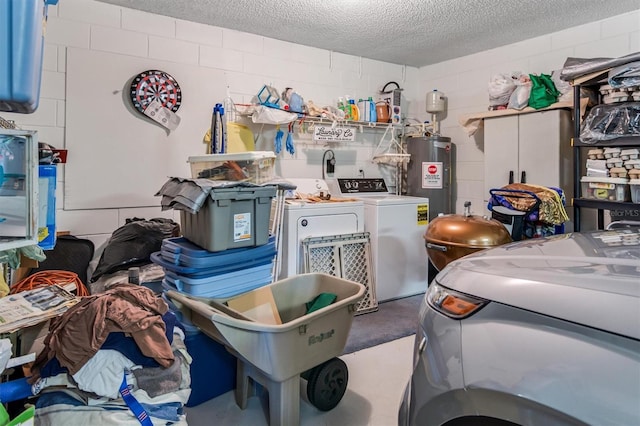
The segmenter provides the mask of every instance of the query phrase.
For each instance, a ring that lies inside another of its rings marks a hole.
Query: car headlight
[[[489,302],[486,300],[460,293],[444,287],[438,284],[434,280],[429,287],[427,293],[427,301],[432,308],[445,315],[451,318],[458,319],[466,318],[476,312]]]

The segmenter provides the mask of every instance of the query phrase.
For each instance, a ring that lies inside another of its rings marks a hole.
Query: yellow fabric
[[[227,142],[226,153],[235,153],[255,151],[255,146],[253,133],[247,126],[233,122],[226,123],[227,137]],[[208,129],[203,138],[203,143],[207,144],[207,154],[211,154],[210,150],[211,134],[211,129]]]

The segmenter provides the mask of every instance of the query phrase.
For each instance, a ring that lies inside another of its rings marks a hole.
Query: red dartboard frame
[[[136,75],[133,79],[131,84],[130,97],[134,106],[139,112],[143,113],[151,101],[158,99],[162,104],[162,106],[167,108],[174,112],[178,110],[181,104],[181,88],[175,79],[167,73],[159,70],[147,70]]]

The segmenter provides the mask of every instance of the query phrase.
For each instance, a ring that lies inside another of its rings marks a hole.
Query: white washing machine
[[[363,232],[365,220],[364,203],[359,201],[312,203],[294,200],[288,200],[284,207],[282,240],[280,254],[282,263],[278,279],[283,279],[304,272],[303,268],[304,264],[302,241],[308,237],[325,236]],[[316,194],[320,192],[329,193],[327,184],[324,180],[316,179],[286,179],[298,187],[299,192],[311,194]]]
[[[356,198],[363,201],[365,214],[364,230],[370,233],[373,267],[376,286],[376,299],[380,302],[414,295],[425,292],[429,283],[428,268],[428,260],[423,237],[428,224],[429,212],[429,198],[396,195],[389,192],[383,178],[339,178],[329,181],[331,195]]]

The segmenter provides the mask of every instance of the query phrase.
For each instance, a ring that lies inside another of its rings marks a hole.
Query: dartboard
[[[165,72],[157,70],[147,70],[137,75],[132,81],[130,94],[133,104],[137,110],[143,113],[151,101],[158,100],[165,107],[175,112],[179,109],[181,102],[181,90],[176,80],[170,75]]]

